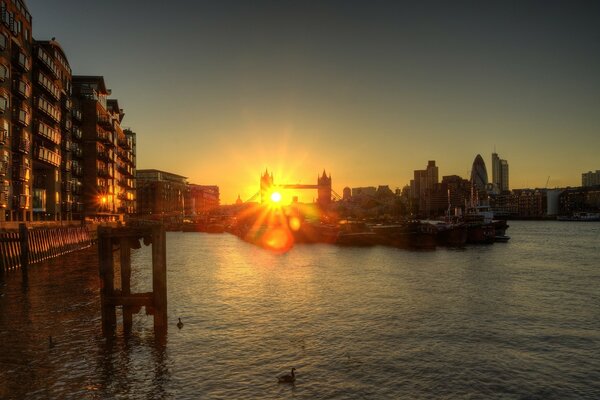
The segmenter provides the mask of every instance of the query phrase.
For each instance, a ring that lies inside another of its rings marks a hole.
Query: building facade
[[[507,161],[499,157],[497,153],[493,152],[492,155],[492,177],[493,191],[496,193],[501,193],[509,190],[509,166]]]
[[[488,181],[488,176],[486,167],[483,158],[478,154],[474,160],[472,167],[470,180],[474,187],[479,191],[483,191],[487,189]]]
[[[121,129],[120,125],[124,115],[116,100],[107,100],[109,93],[102,77],[74,77],[65,52],[56,40],[33,40],[32,35],[32,18],[23,0],[0,1],[0,221],[59,221],[101,216],[116,218],[135,211],[135,133]]]
[[[582,186],[585,187],[590,187],[600,185],[600,170],[596,170],[595,172],[590,171],[586,173],[582,173]]]
[[[33,131],[33,199],[32,204],[34,220],[72,220],[71,169],[72,162],[71,157],[71,86],[72,72],[66,57],[58,42],[53,39],[49,41],[34,40],[33,51]]]
[[[189,216],[200,216],[211,212],[219,208],[220,204],[220,196],[219,187],[214,185],[206,185],[188,184],[187,187],[185,201],[185,214]]]
[[[32,18],[24,2],[20,0],[0,1],[1,22],[0,27],[0,221],[27,221],[33,219],[32,203],[33,179],[32,112],[33,105],[32,90]]]
[[[74,159],[76,168],[82,168],[81,193],[79,198],[82,202],[81,218],[89,218],[114,220],[122,218],[126,214],[133,214],[135,210],[135,173],[136,169],[135,146],[136,135],[133,131],[123,129],[121,124],[125,115],[117,100],[107,98],[112,92],[107,88],[103,76],[75,76],[73,78],[73,96],[77,109],[81,114],[81,119],[77,123],[77,129],[81,134],[81,139],[76,147],[81,148],[83,157]]]
[[[141,170],[137,170],[136,178],[137,200],[137,215],[144,218],[174,222],[181,222],[185,214],[185,200],[187,189],[187,178],[183,176],[167,172],[154,169],[145,169]]]

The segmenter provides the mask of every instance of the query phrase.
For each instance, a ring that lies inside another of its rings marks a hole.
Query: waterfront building
[[[32,93],[32,18],[23,0],[0,1],[0,13],[1,17],[0,28],[0,221],[23,221],[32,220],[32,193],[33,189],[32,160],[33,153],[32,142],[32,108],[33,104]]]
[[[595,172],[590,171],[586,173],[582,173],[582,186],[585,187],[589,187],[596,186],[600,185],[600,170],[596,170]]]
[[[135,213],[135,133],[121,129],[120,125],[124,115],[116,100],[107,100],[109,92],[101,76],[80,76],[74,78],[66,55],[57,40],[33,40],[32,35],[32,19],[23,0],[0,1],[0,221],[52,221],[82,219],[86,217],[116,219],[125,213]]]
[[[508,162],[505,160],[500,158],[497,153],[493,152],[492,155],[492,179],[493,189],[494,193],[501,193],[509,190],[509,169]]]
[[[488,181],[488,176],[486,167],[483,158],[478,154],[474,160],[472,165],[470,181],[473,186],[479,191],[484,191],[487,189]]]
[[[181,221],[185,212],[185,199],[187,188],[187,178],[183,176],[172,173],[154,169],[137,170],[136,176],[137,202],[137,215],[143,217],[148,217],[152,219],[171,221],[174,222]]]
[[[72,166],[71,153],[71,97],[72,73],[65,54],[58,42],[54,39],[47,41],[33,40],[33,121],[32,125],[33,151],[32,163],[33,189],[33,220],[48,220],[52,221],[72,219],[71,170]],[[24,83],[18,82],[19,87],[23,87]]]
[[[196,216],[205,214],[216,210],[220,205],[220,196],[219,187],[214,185],[208,185],[188,184],[187,187],[185,201],[185,215]]]
[[[135,163],[134,149],[135,135],[132,131],[125,132],[121,126],[125,114],[115,99],[107,99],[112,92],[107,88],[103,76],[75,76],[73,78],[73,94],[81,111],[82,118],[79,127],[81,131],[83,156],[81,162],[83,177],[82,193],[83,207],[82,215],[86,218],[113,220],[122,218],[124,214],[135,211],[135,197],[134,193]]]
[[[568,216],[578,212],[600,212],[600,186],[595,186],[593,187],[588,187],[570,188],[563,191],[559,197],[559,215],[566,215]]]
[[[120,137],[118,141],[118,162],[117,169],[120,175],[121,182],[120,186],[121,206],[121,212],[132,215],[136,213],[136,182],[135,178],[136,174],[136,156],[137,152],[136,141],[136,133],[129,128],[123,129],[124,137]]]
[[[112,162],[114,166],[114,174],[113,178],[115,211],[120,215],[127,214],[133,214],[135,211],[135,151],[135,140],[136,134],[129,129],[122,129],[121,124],[125,114],[116,99],[107,99],[108,112],[113,122],[114,136],[116,140],[115,146],[115,150],[112,155]]]

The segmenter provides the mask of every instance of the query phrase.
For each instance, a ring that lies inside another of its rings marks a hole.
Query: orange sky
[[[162,169],[189,177],[191,183],[219,185],[223,204],[234,202],[238,194],[247,199],[259,189],[259,176],[266,167],[275,172],[276,182],[313,183],[324,168],[332,174],[334,190],[341,194],[343,187],[388,185],[393,189],[407,185],[415,169],[423,169],[429,160],[436,160],[442,175],[457,174],[467,178],[472,161],[480,152],[490,172],[493,147],[510,165],[510,188],[544,187],[549,177],[549,187],[581,184],[581,172],[599,169],[600,127],[600,28],[596,18],[600,11],[599,2],[474,2],[470,4],[406,2],[176,2],[167,13],[163,2],[102,1],[81,6],[78,0],[55,2],[31,0],[27,2],[33,17],[33,36],[38,39],[56,38],[65,50],[75,75],[102,75],[126,113],[123,123],[138,133],[138,167]],[[97,21],[112,21],[99,35]]]

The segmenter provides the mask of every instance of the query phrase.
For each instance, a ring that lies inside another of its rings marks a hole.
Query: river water
[[[97,255],[93,249],[30,268],[28,286],[23,285],[20,272],[5,274],[0,280],[0,398],[145,399],[179,398],[226,399],[403,399],[435,398],[600,399],[600,223],[512,221],[508,232],[512,237],[509,243],[421,252],[382,247],[353,248],[324,245],[298,245],[285,254],[273,254],[226,234],[167,233],[169,327],[166,344],[155,341],[151,318],[143,312],[134,316],[133,335],[125,338],[119,326],[116,339],[108,341],[101,336]],[[134,291],[150,290],[149,247],[132,252]],[[287,372],[293,367],[297,368],[296,385],[278,384],[275,376]],[[181,330],[175,325],[179,316],[185,324]]]

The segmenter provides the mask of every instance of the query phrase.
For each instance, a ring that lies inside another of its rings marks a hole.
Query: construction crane
[[[545,187],[547,189],[548,188],[548,184],[549,182],[550,176],[548,176]]]

